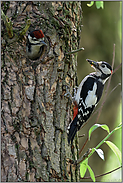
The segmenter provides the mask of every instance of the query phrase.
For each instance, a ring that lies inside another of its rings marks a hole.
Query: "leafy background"
[[[95,3],[93,6],[89,7],[86,5],[90,2],[86,1],[82,1],[82,8],[83,24],[82,28],[81,37],[80,47],[84,47],[84,51],[78,52],[78,85],[81,81],[88,73],[93,72],[93,70],[87,62],[86,59],[88,58],[92,59],[96,61],[102,61],[100,60],[106,61],[112,65],[113,51],[113,46],[115,42],[115,58],[114,69],[122,62],[121,51],[121,43],[122,43],[121,39],[122,33],[121,26],[122,2],[118,1],[104,2],[104,9],[101,8],[99,9],[96,8]],[[121,111],[122,107],[121,94],[121,71],[122,73],[121,66],[116,73],[112,77],[109,89],[108,94],[116,87],[116,88],[110,95],[106,100],[106,102],[103,107],[100,117],[98,121],[99,124],[107,124],[111,132],[116,126],[121,123],[121,117],[122,113]],[[119,162],[116,156],[106,144],[104,144],[100,147],[104,151],[105,161],[101,160],[97,154],[98,153],[93,154],[88,163],[94,172],[95,176],[104,173],[120,166]],[[82,152],[83,155],[86,152],[88,148],[92,148],[96,146],[108,133],[99,127],[97,130],[92,133],[91,140],[87,144]],[[79,132],[80,135],[85,134],[85,137],[81,137],[79,140],[80,146],[80,150],[83,145],[87,137],[89,129],[95,122],[97,118],[98,113],[93,116],[87,124],[87,125],[82,128]],[[105,182],[108,181],[113,182],[113,181],[117,182],[121,181],[121,169],[120,169],[112,173],[103,177],[97,178],[96,181],[101,181]],[[109,139],[111,141],[121,150],[121,144],[122,134],[121,130],[117,130]],[[102,98],[95,110],[99,108],[104,99],[104,97],[106,86],[105,87]],[[90,176],[87,170],[85,177]],[[84,181],[91,181],[88,179],[84,179]]]

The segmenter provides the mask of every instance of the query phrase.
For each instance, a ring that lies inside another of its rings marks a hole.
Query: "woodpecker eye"
[[[101,65],[104,69],[105,65],[104,64]]]

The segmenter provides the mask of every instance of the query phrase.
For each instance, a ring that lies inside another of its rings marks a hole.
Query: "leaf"
[[[108,126],[104,124],[103,125],[97,124],[93,125],[89,130],[89,139],[90,141],[90,137],[93,131],[94,131],[99,127],[103,128],[105,130],[109,133],[110,131]]]
[[[93,181],[94,183],[95,181],[95,176],[93,171],[89,165],[87,165],[87,167],[89,171],[91,178]]]
[[[88,7],[91,7],[94,3],[94,1],[91,1],[90,4],[87,4]]]
[[[86,159],[80,163],[80,176],[83,178],[87,170],[88,159]]]
[[[98,124],[96,124],[92,126],[89,130],[89,139],[90,141],[90,137],[93,131],[94,131],[99,127],[101,126]]]
[[[96,1],[95,4],[96,2],[96,7],[97,9],[102,8],[103,9],[104,8],[103,4],[104,6],[104,2],[102,1]]]
[[[101,125],[100,127],[107,131],[109,134],[110,132],[109,127],[108,126],[104,124],[105,125]]]
[[[107,142],[107,144],[116,155],[118,158],[121,165],[122,163],[121,152],[115,144],[110,141],[105,141],[106,144]]]
[[[104,160],[104,152],[100,149],[98,149],[94,148],[97,153],[100,157],[100,158]]]

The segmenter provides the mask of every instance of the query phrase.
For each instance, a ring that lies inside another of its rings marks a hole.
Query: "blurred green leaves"
[[[91,7],[94,3],[94,1],[91,1],[90,4],[87,4],[88,7]]]
[[[102,8],[103,10],[104,6],[104,2],[102,1],[95,1],[96,7],[98,9]],[[90,4],[87,4],[88,7],[91,7],[94,3],[94,1],[91,1]]]
[[[102,1],[97,1],[95,2],[96,4],[96,8],[98,9],[102,8],[103,10],[104,6],[104,2]]]

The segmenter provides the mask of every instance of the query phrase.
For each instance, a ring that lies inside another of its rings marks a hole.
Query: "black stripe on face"
[[[106,62],[102,61],[102,64],[105,64],[107,67],[108,68],[112,71],[112,69],[111,65]]]

